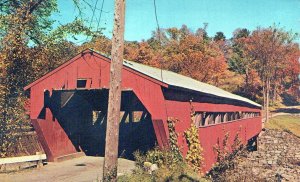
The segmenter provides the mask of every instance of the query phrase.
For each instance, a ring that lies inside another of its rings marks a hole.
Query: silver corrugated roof
[[[245,102],[255,106],[261,107],[261,105],[251,100],[246,98],[229,92],[212,85],[198,81],[189,77],[178,74],[171,71],[163,70],[153,67],[142,64],[137,63],[132,61],[124,60],[123,65],[150,77],[169,85],[183,88],[207,94],[216,96]],[[89,49],[93,52],[95,52],[110,59],[111,59],[111,57],[104,54],[91,49]]]
[[[207,94],[214,95],[220,97],[242,101],[256,106],[261,107],[261,105],[241,96],[233,94],[217,87],[198,81],[189,77],[184,76],[173,72],[152,67],[134,62],[126,60],[124,60],[124,66],[128,67],[139,72],[169,85],[189,89],[195,91],[201,92]]]

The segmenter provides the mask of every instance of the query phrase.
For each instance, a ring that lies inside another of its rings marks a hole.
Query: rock
[[[158,169],[158,168],[157,164],[152,164],[150,168],[151,173],[156,170]]]
[[[252,171],[254,175],[259,175],[260,171],[258,168],[252,168]]]
[[[119,177],[124,175],[124,173],[117,173],[118,178]]]
[[[258,149],[258,151],[246,154],[238,159],[234,159],[236,163],[233,169],[230,169],[230,181],[240,180],[242,175],[243,176],[247,175],[250,179],[246,181],[300,181],[300,138],[297,137],[289,133],[285,132],[276,131],[276,130],[267,129],[266,131],[260,134]]]
[[[144,162],[144,166],[145,170],[149,172],[149,174],[153,174],[151,173],[159,168],[158,167],[157,164],[153,164],[149,162]]]
[[[150,162],[144,162],[144,167],[146,168],[150,168],[152,165],[152,163]]]

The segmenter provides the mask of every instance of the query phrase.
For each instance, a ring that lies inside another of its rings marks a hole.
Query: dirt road
[[[300,116],[300,106],[298,105],[296,106],[287,106],[280,108],[279,108],[275,110],[270,112],[269,118],[276,117],[274,116],[287,115],[293,115]],[[265,119],[265,118],[262,119],[264,123]]]
[[[97,179],[102,179],[102,175],[103,167],[102,169],[104,158],[102,157],[89,157],[86,156],[58,163],[50,163],[38,169],[31,169],[25,170],[18,172],[6,174],[0,174],[0,182],[90,182],[97,181]],[[124,159],[118,159],[118,175],[130,172],[134,167],[134,162]]]

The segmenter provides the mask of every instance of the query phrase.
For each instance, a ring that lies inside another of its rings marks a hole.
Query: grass
[[[300,118],[299,116],[289,115],[279,115],[281,116],[276,116],[270,119],[271,120],[267,123],[266,123],[265,127],[270,129],[274,129],[283,131],[287,131],[292,133],[297,136],[300,137]]]

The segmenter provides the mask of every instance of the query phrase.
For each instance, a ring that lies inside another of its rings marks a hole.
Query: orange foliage
[[[261,88],[266,87],[266,79],[271,80],[270,84],[270,96],[272,100],[276,100],[279,95],[288,90],[292,93],[296,93],[296,91],[299,86],[298,75],[300,72],[300,64],[298,63],[299,51],[298,45],[288,41],[288,33],[283,31],[272,28],[263,29],[259,28],[251,33],[246,29],[240,29],[234,33],[233,39],[229,40],[215,38],[211,40],[207,35],[204,29],[199,29],[195,34],[185,26],[181,28],[170,28],[161,30],[160,33],[154,31],[152,36],[148,41],[134,42],[126,42],[125,45],[124,55],[125,59],[134,61],[151,66],[168,70],[191,77],[197,80],[211,84],[244,96],[262,103],[263,93]],[[111,48],[111,41],[104,36],[93,39],[92,41],[81,46],[80,50],[88,48],[92,48],[108,55],[110,54]]]

